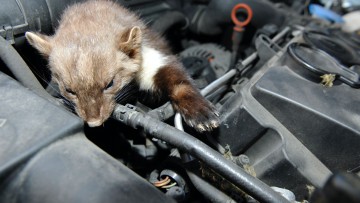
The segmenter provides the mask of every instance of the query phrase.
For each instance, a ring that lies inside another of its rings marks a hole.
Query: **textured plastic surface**
[[[303,74],[305,69],[284,51],[279,52],[269,61],[246,83],[235,89],[236,93],[225,102],[221,110],[222,116],[222,121],[217,138],[223,146],[227,143],[235,156],[241,153],[248,156],[258,178],[272,186],[283,187],[296,193],[297,199],[301,199],[306,192],[307,185],[313,185],[319,187],[323,185],[332,171],[349,171],[356,170],[360,161],[360,116],[359,95],[358,90],[336,80],[331,88],[322,85],[320,75]],[[315,61],[311,58],[310,63],[315,66],[326,65],[328,61]]]
[[[319,187],[323,185],[332,171],[350,171],[355,169],[360,161],[360,118],[356,115],[360,115],[360,108],[357,104],[360,99],[358,90],[340,82],[335,82],[333,87],[329,88],[322,85],[319,76],[310,77],[302,72],[304,68],[287,55],[285,48],[264,65],[249,81],[234,89],[236,93],[224,102],[221,110],[222,118],[222,123],[218,132],[217,138],[223,146],[228,144],[234,155],[244,154],[248,156],[258,178],[271,186],[282,187],[293,191],[300,200],[306,192],[307,185],[313,185]],[[313,63],[314,66],[320,63]],[[322,65],[327,63],[323,61]]]
[[[29,0],[23,1],[9,0],[5,0],[5,2],[2,2],[0,13],[0,35],[4,37],[8,40],[15,38],[20,35],[21,36],[28,30],[40,31],[44,33],[48,33],[51,32],[52,28],[50,17],[50,13],[47,5],[45,0]],[[3,28],[7,26],[6,30]]]
[[[238,92],[228,99],[222,107],[220,111],[222,121],[216,137],[222,145],[229,145],[233,155],[245,154],[249,157],[250,163],[254,168],[257,177],[269,185],[285,188],[294,192],[299,199],[303,198],[306,185],[310,185],[321,186],[332,172],[316,157],[301,142],[276,119],[273,115],[252,96],[251,90],[261,75],[267,72],[265,71],[255,75],[253,79],[248,82],[237,90]],[[282,108],[275,103],[271,103],[276,108]]]
[[[0,72],[0,93],[1,91],[0,103],[0,175],[2,175],[13,167],[17,165],[40,149],[48,144],[69,134],[80,130],[82,126],[81,120],[63,109],[54,105],[25,88],[9,77]]]
[[[242,102],[241,94],[235,94],[223,105],[220,113],[222,121],[218,132],[220,136],[216,137],[217,141],[223,146],[229,145],[232,153],[237,154],[243,153],[246,148],[253,144],[253,140],[255,140],[260,137],[266,132],[266,128],[264,127],[250,115],[248,111],[241,106]],[[223,136],[225,135],[237,135],[235,136]]]
[[[0,8],[0,13],[3,15],[0,15],[0,25],[4,26],[7,25],[17,25],[24,24],[25,22],[24,16],[22,14],[20,7],[18,7],[16,1],[12,0],[6,0],[2,2],[2,6]]]
[[[84,135],[80,133],[58,141],[45,148],[36,155],[23,167],[21,171],[11,176],[11,178],[2,183],[2,190],[0,190],[0,202],[7,202],[31,203],[46,202],[59,203],[102,202],[112,203],[119,202],[129,203],[136,202],[146,202],[150,203],[175,202],[167,197],[160,191],[116,160],[98,148],[86,139]]]
[[[122,202],[173,202],[168,197],[116,160],[89,141],[82,132],[82,121],[74,115],[42,98],[24,87],[9,77],[0,72],[0,147],[0,202],[24,202],[28,203],[35,202]]]
[[[360,100],[360,96],[357,89],[354,89],[346,85],[336,85],[330,88],[324,87],[323,85],[309,81],[296,74],[285,66],[273,67],[256,85],[253,90],[256,99],[299,139],[326,165],[333,170],[350,170],[358,166],[360,159],[360,153],[358,149],[360,148],[360,117],[356,116],[360,114],[360,106],[357,104]]]
[[[350,173],[338,173],[329,178],[324,187],[316,191],[315,192],[310,201],[314,203],[337,203],[341,202],[352,203],[360,203],[360,179],[358,175]]]

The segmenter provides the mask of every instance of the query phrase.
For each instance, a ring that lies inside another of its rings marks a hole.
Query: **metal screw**
[[[250,160],[249,157],[243,154],[239,155],[236,159],[236,164],[241,165],[250,164]]]

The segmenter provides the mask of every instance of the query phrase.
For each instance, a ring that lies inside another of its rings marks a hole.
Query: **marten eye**
[[[112,87],[114,82],[113,78],[104,89],[105,90],[106,90]]]
[[[70,94],[75,96],[77,94],[75,92],[68,88],[65,88],[65,91]]]

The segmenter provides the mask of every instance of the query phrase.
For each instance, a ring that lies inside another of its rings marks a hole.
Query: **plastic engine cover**
[[[0,105],[0,202],[24,202],[28,203],[37,202],[127,202],[173,202],[149,183],[96,146],[85,137],[82,131],[82,121],[65,110],[38,96],[9,77],[0,72],[0,90],[1,94]]]
[[[347,84],[336,81],[332,87],[326,87],[321,84],[321,78],[312,78],[297,69],[304,69],[292,60],[285,50],[278,53],[249,80],[235,87],[235,94],[225,101],[220,112],[222,121],[218,134],[217,140],[224,146],[229,145],[231,150],[234,155],[244,154],[248,156],[258,178],[262,180],[271,186],[283,187],[292,191],[297,195],[297,199],[302,199],[304,194],[308,194],[307,187],[312,185],[316,187],[321,187],[332,172],[341,171],[352,171],[359,167],[360,159],[360,107],[359,103],[360,99],[359,89],[353,88]]]

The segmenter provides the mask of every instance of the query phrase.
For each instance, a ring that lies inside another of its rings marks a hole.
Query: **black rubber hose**
[[[23,84],[26,87],[32,90],[39,95],[45,98],[49,99],[53,99],[46,91],[42,86],[38,80],[27,65],[22,58],[11,44],[4,39],[5,38],[0,37],[0,58],[19,82]]]
[[[234,6],[239,3],[243,3],[247,4],[251,8],[253,12],[253,16],[250,23],[253,26],[260,29],[263,25],[271,23],[276,25],[281,26],[285,19],[285,15],[277,8],[271,3],[266,1],[258,0],[234,0],[230,1],[218,0],[212,0],[209,4],[205,9],[199,9],[197,13],[195,13],[190,21],[191,22],[190,29],[194,32],[198,34],[215,35],[219,34],[223,32],[223,25],[230,24],[232,23],[231,18],[231,12]]]
[[[171,117],[175,114],[175,112],[170,102],[168,102],[163,105],[159,107],[148,112],[148,114],[152,117],[162,121],[166,120]]]
[[[190,171],[186,170],[187,174],[189,177],[189,178],[195,187],[201,194],[205,196],[206,199],[213,203],[236,203],[236,201],[235,201],[227,195],[216,188],[204,180],[194,173]]]
[[[129,108],[121,105],[117,105],[112,115],[113,118],[121,122],[134,128],[142,128],[147,133],[158,139],[162,140],[195,157],[206,164],[217,173],[259,201],[263,202],[284,203],[288,201],[279,194],[270,188],[269,186],[247,173],[242,169],[230,161],[226,159],[220,154],[196,138],[167,124]]]
[[[186,27],[187,23],[188,25],[188,20],[184,14],[178,11],[169,11],[160,17],[151,25],[152,29],[160,33],[164,33],[173,26],[178,25],[182,27]]]

